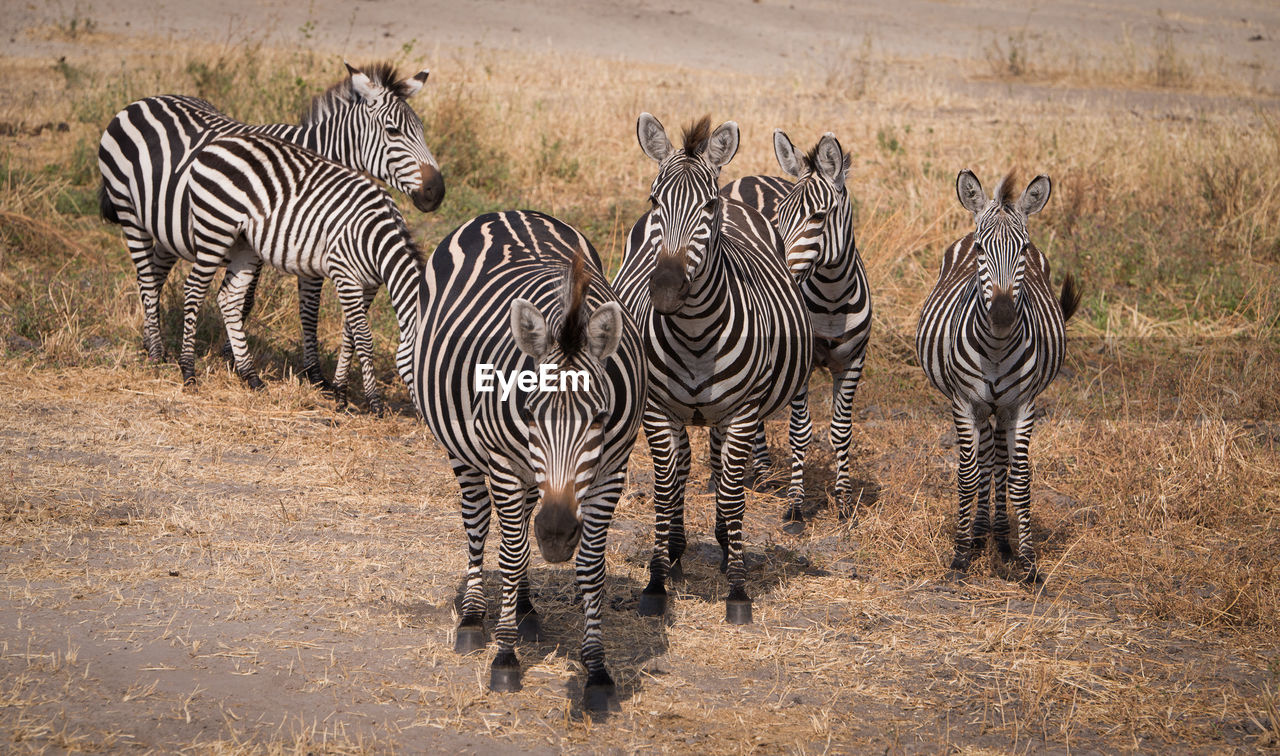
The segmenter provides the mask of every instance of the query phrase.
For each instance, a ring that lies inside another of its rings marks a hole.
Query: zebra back
[[[617,299],[604,279],[598,254],[581,232],[554,218],[531,210],[484,214],[464,224],[443,239],[430,258],[420,296],[421,315],[413,358],[416,371],[413,393],[417,407],[438,440],[457,459],[486,474],[498,467],[531,485],[538,483],[531,445],[538,445],[544,467],[558,445],[562,457],[573,449],[569,437],[596,422],[604,431],[592,480],[602,480],[624,469],[638,430],[646,387],[645,365],[639,334],[629,318],[624,316],[617,350],[601,362],[585,344],[571,345],[566,340],[581,336],[584,321]],[[586,371],[589,389],[574,383],[574,390],[532,391],[517,385],[505,399],[500,384],[485,392],[476,374],[481,365],[509,377],[523,370],[535,371],[554,359],[558,371]],[[558,335],[539,358],[520,348],[512,326],[513,302],[524,300],[545,319],[545,333]],[[537,421],[538,431],[531,431],[530,419]]]

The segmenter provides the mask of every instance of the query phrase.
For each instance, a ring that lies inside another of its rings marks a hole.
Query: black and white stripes
[[[799,152],[780,129],[774,132],[775,154],[782,169],[797,180],[793,183],[774,177],[756,176],[743,178],[725,187],[721,193],[757,208],[774,222],[782,237],[786,264],[797,283],[810,316],[813,331],[814,367],[824,367],[832,373],[832,415],[829,437],[836,456],[835,498],[839,513],[850,513],[853,505],[849,458],[852,430],[852,399],[862,374],[871,327],[871,300],[865,272],[855,243],[852,209],[846,186],[850,160],[833,134],[827,132],[807,155]],[[804,449],[812,434],[806,386],[792,403],[789,436],[802,445],[793,451],[790,491],[791,502],[784,515],[785,529],[794,533],[804,527],[798,502],[802,500]],[[758,468],[768,464],[762,424],[756,442]]]
[[[781,239],[767,218],[743,204],[721,197],[716,189],[720,170],[737,152],[738,125],[729,121],[713,131],[705,118],[685,131],[682,149],[674,149],[657,119],[646,113],[639,117],[637,132],[643,152],[660,164],[650,194],[652,209],[633,226],[615,286],[641,332],[649,364],[649,395],[643,420],[654,463],[655,548],[640,608],[642,614],[660,614],[666,610],[666,577],[673,568],[678,571],[685,545],[684,492],[690,465],[686,425],[703,425],[711,427],[712,474],[716,482],[716,536],[722,548],[730,585],[725,616],[732,622],[751,622],[751,604],[745,590],[742,531],[744,505],[743,479],[759,422],[794,397],[811,370],[810,318],[781,260]]]
[[[410,382],[410,359],[421,274],[421,256],[389,194],[367,177],[291,143],[258,133],[217,137],[205,145],[188,169],[192,243],[195,260],[185,288],[183,346],[179,361],[185,383],[194,381],[194,329],[199,306],[219,265],[228,269],[217,298],[232,346],[237,371],[252,385],[260,385],[244,336],[241,313],[253,279],[263,262],[306,280],[332,279],[344,312],[343,346],[335,383],[340,396],[344,393],[351,352],[360,356],[365,394],[374,412],[382,409],[372,362],[372,338],[367,319],[367,310],[380,285],[386,283],[398,320],[400,340],[396,363],[402,380]]]
[[[491,670],[491,688],[504,691],[519,688],[519,666],[513,648],[517,636],[536,637],[539,624],[529,596],[530,517],[543,556],[554,563],[569,560],[577,549],[576,574],[586,619],[581,658],[588,671],[585,691],[587,708],[605,707],[613,695],[613,683],[605,667],[600,630],[600,597],[605,575],[604,550],[607,530],[625,483],[627,464],[638,431],[645,392],[646,370],[640,336],[603,278],[599,257],[584,236],[567,224],[540,213],[526,211],[485,214],[464,224],[441,241],[429,262],[421,295],[421,319],[413,359],[416,374],[411,393],[427,424],[448,454],[462,491],[462,512],[467,534],[469,560],[456,648],[464,653],[483,646],[485,605],[481,568],[492,511],[497,513],[501,537],[502,606],[494,632],[499,649]],[[540,377],[536,385],[513,380],[523,370]],[[541,381],[543,372],[573,379]],[[504,386],[516,386],[504,397]]]
[[[1057,375],[1065,350],[1065,322],[1075,312],[1080,296],[1072,276],[1067,276],[1058,297],[1051,292],[1049,262],[1030,240],[1026,228],[1027,217],[1043,209],[1052,189],[1047,176],[1037,176],[1016,199],[1013,173],[1003,178],[989,202],[977,178],[966,169],[957,176],[957,191],[961,204],[974,215],[976,229],[946,250],[939,278],[921,313],[916,340],[917,356],[930,381],[951,400],[953,418],[959,438],[958,500],[959,518],[952,569],[964,571],[992,528],[1001,554],[1007,559],[1015,554],[1008,543],[1007,503],[1016,518],[1016,560],[1030,583],[1039,580],[1030,538],[1030,471],[1028,447],[1035,416],[1035,399]],[[994,491],[994,524],[991,509],[992,487]]]
[[[190,201],[186,194],[187,168],[203,146],[217,135],[250,132],[268,134],[300,145],[354,169],[364,171],[406,193],[422,212],[434,210],[443,198],[444,186],[438,165],[424,142],[422,123],[405,100],[419,91],[427,79],[427,70],[400,81],[391,65],[379,64],[364,71],[347,66],[350,75],[313,100],[300,125],[248,125],[224,115],[203,99],[172,95],[149,97],[132,103],[114,117],[102,135],[98,156],[103,180],[100,195],[103,217],[121,225],[136,270],[144,314],[144,342],[150,358],[158,361],[164,356],[158,315],[159,292],[177,258],[194,260],[190,231]],[[299,278],[303,329],[303,370],[314,382],[322,382],[315,345],[315,325],[322,279]],[[249,274],[241,321],[252,307],[257,272]]]

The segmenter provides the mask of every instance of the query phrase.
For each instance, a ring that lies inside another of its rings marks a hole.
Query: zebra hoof
[[[261,391],[266,388],[266,384],[256,375],[251,375],[245,379],[248,386],[251,390],[257,391]]]
[[[522,688],[520,666],[513,653],[507,652],[498,654],[491,668],[490,690],[502,693],[519,692]]]
[[[335,404],[335,409],[340,412],[345,411],[348,407],[348,401],[345,389],[335,387],[333,391],[333,397]]]
[[[1022,583],[1030,587],[1036,588],[1044,586],[1045,578],[1033,564],[1026,569],[1024,576],[1020,579]]]
[[[782,531],[791,535],[798,535],[803,533],[805,529],[805,525],[803,516],[799,508],[795,506],[792,506],[784,513]]]
[[[665,590],[661,592],[651,592],[647,590],[642,593],[638,606],[637,611],[640,616],[664,616],[667,610],[668,598]]]
[[[726,602],[726,620],[727,624],[742,625],[752,624],[753,620],[752,613],[752,602],[748,599],[728,599]]]
[[[539,617],[535,612],[529,612],[520,618],[517,624],[518,636],[521,642],[526,642],[537,643],[543,640],[542,628]]]
[[[615,684],[611,680],[606,683],[589,683],[584,687],[583,700],[583,710],[598,714],[620,709],[617,697]]]
[[[672,562],[668,571],[668,578],[670,582],[685,581],[686,577],[683,565],[682,560],[677,560]]]
[[[483,626],[475,625],[462,625],[457,628],[455,640],[455,653],[465,655],[485,649],[487,640]]]
[[[231,345],[229,341],[223,343],[223,345],[220,351],[222,358],[234,365],[234,353]]]
[[[183,368],[181,372],[182,376],[182,381],[184,388],[193,389],[197,384],[194,369]]]

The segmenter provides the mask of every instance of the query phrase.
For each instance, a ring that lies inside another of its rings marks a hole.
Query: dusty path
[[[939,71],[958,72],[953,61],[981,61],[993,41],[1005,42],[1010,34],[1026,34],[1031,52],[1058,53],[1068,49],[1085,54],[1101,45],[1150,44],[1158,29],[1166,27],[1185,56],[1223,62],[1226,70],[1252,76],[1250,65],[1280,60],[1280,5],[1264,0],[1134,0],[1120,4],[1076,0],[1028,4],[1011,0],[969,0],[961,3],[930,0],[873,0],[864,3],[835,0],[501,0],[312,0],[305,2],[230,0],[214,3],[185,1],[119,0],[96,3],[20,3],[8,0],[0,17],[0,38],[7,38],[9,54],[57,57],[75,46],[30,38],[23,30],[40,25],[90,21],[101,31],[122,36],[145,35],[177,39],[238,40],[249,34],[277,42],[308,40],[357,58],[382,54],[414,39],[420,51],[439,45],[557,52],[766,75],[829,65],[835,56],[852,56],[868,42],[875,53],[892,58],[935,60]],[[1280,89],[1280,67],[1265,65],[1260,84]]]

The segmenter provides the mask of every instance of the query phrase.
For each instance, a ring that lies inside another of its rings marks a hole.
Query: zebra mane
[[[686,154],[691,155],[698,153],[704,150],[711,135],[711,127],[710,116],[706,115],[684,128],[682,138],[682,148]]]
[[[1017,167],[1010,170],[1000,182],[994,190],[993,201],[1002,208],[1005,212],[1011,212],[1015,210],[1018,197],[1012,193],[1016,192],[1017,180]]]
[[[310,126],[324,119],[340,108],[360,102],[360,97],[353,89],[349,75],[331,86],[324,92],[314,96],[304,111],[300,121],[302,126]],[[401,99],[408,97],[408,88],[392,63],[383,61],[359,69],[374,83],[385,88]]]
[[[591,272],[587,270],[585,252],[580,245],[564,280],[564,314],[561,328],[557,340],[566,358],[576,355],[586,343],[587,319],[583,311],[586,292],[593,278]]]

